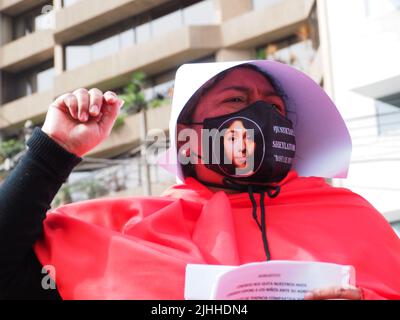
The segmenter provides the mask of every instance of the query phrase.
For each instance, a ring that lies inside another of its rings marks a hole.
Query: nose
[[[251,103],[253,103],[257,101],[261,101],[259,100],[265,101],[265,98],[261,90],[257,88],[252,91],[251,99]]]
[[[243,129],[243,130],[240,141],[239,144],[240,142],[240,150],[238,150],[242,153],[245,153],[246,151],[246,139],[247,141],[246,136],[247,136],[246,129]]]

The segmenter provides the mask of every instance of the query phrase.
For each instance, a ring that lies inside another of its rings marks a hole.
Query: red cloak
[[[102,199],[67,205],[49,212],[44,224],[44,235],[35,245],[34,249],[42,264],[55,266],[57,287],[63,299],[184,299],[185,266],[189,263],[236,265],[266,260],[260,231],[251,214],[252,206],[247,193],[229,195],[223,192],[214,193],[194,179],[188,178],[183,185],[177,185],[167,190],[162,197],[133,197]],[[272,260],[296,260],[330,262],[355,266],[357,286],[363,290],[364,299],[400,299],[400,240],[383,217],[363,198],[346,189],[330,187],[322,178],[299,178],[294,170],[281,183],[281,194],[275,199],[266,198],[266,216],[267,230]],[[255,195],[258,204],[259,196]]]

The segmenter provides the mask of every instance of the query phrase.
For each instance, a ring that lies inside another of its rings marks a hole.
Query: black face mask
[[[207,168],[227,177],[232,182],[238,181],[262,183],[278,182],[286,177],[291,168],[295,154],[296,142],[292,122],[277,111],[276,107],[263,101],[258,101],[237,112],[217,117],[205,119],[203,123],[193,123],[203,125],[202,138],[202,158]]]

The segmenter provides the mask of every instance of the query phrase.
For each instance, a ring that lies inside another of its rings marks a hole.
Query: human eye
[[[223,103],[240,103],[245,102],[245,98],[241,97],[231,97],[229,98],[224,100]]]

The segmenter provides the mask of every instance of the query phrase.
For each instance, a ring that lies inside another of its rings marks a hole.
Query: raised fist
[[[84,155],[97,146],[109,136],[120,109],[124,102],[118,98],[116,94],[109,91],[104,94],[98,89],[94,88],[89,91],[85,89],[79,89],[71,93],[64,94],[58,98],[50,105],[42,130],[45,133],[68,151],[80,157]]]

